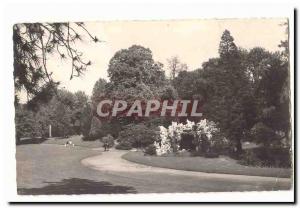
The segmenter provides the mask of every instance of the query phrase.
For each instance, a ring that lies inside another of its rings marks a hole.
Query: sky
[[[100,78],[104,78],[108,80],[107,74],[108,64],[110,60],[117,51],[127,48],[135,44],[148,48],[152,51],[154,60],[164,64],[164,69],[166,69],[168,59],[173,56],[178,56],[180,60],[188,65],[189,70],[193,70],[201,67],[202,63],[213,57],[217,57],[220,38],[224,30],[228,29],[233,37],[236,45],[243,48],[248,49],[259,46],[273,52],[279,50],[278,45],[281,40],[287,39],[286,28],[282,25],[287,19],[260,19],[255,19],[200,20],[145,21],[118,21],[96,22],[86,22],[85,24],[90,33],[97,36],[103,42],[95,43],[86,36],[83,36],[83,41],[76,44],[76,48],[84,53],[87,60],[91,60],[92,64],[82,77],[70,79],[71,67],[70,62],[61,60],[60,58],[54,56],[49,58],[48,63],[48,69],[53,72],[53,79],[61,82],[60,87],[68,90],[74,92],[81,90],[91,95],[94,84]]]

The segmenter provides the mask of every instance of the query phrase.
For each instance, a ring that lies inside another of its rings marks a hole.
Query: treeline
[[[69,92],[65,90],[51,89],[45,96],[32,100],[26,104],[16,104],[15,111],[16,109],[15,117],[17,143],[22,137],[28,137],[35,138],[33,137],[48,138],[49,136],[49,124],[52,128],[52,136],[57,137],[65,137],[76,134],[80,134],[88,129],[91,115],[89,115],[90,111],[90,106],[87,95],[81,91],[74,93]]]

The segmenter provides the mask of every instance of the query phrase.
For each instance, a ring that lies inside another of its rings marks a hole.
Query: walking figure
[[[104,151],[109,151],[109,145],[106,141],[103,146],[104,146]]]

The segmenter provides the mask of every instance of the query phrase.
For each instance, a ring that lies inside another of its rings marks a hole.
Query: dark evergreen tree
[[[209,80],[209,85],[211,88],[211,92],[209,95],[204,107],[204,112],[205,116],[218,123],[221,130],[228,139],[230,139],[235,148],[234,149],[238,156],[242,151],[241,141],[247,133],[247,131],[251,125],[247,119],[247,117],[251,117],[251,108],[248,107],[251,105],[251,90],[250,92],[246,71],[242,65],[242,59],[241,54],[234,42],[233,38],[228,30],[225,30],[221,38],[221,41],[219,47],[219,52],[220,58],[218,59],[211,60],[203,65],[204,77]]]

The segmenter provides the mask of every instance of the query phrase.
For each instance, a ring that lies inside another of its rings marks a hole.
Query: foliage
[[[83,135],[84,139],[85,138],[89,136],[89,134],[91,128],[93,115],[92,113],[92,109],[90,105],[91,104],[86,103],[83,107],[82,109],[81,116],[81,131]]]
[[[97,81],[94,85],[91,99],[92,101],[94,111],[96,110],[97,106],[101,100],[105,97],[107,81],[105,79],[99,78],[99,80],[97,80]]]
[[[171,141],[169,136],[168,135],[168,129],[162,126],[159,126],[159,136],[157,140],[159,140],[154,142],[154,146],[156,147],[156,154],[160,156],[163,155],[167,154],[172,152],[171,145]]]
[[[152,54],[151,50],[138,45],[134,45],[127,49],[123,49],[117,52],[110,61],[108,71],[108,75],[110,79],[110,82],[107,87],[108,96],[112,99],[120,99],[125,100],[128,102],[138,99],[142,100],[153,99],[159,97],[162,93],[163,88],[168,85],[165,76],[164,72],[162,69],[162,64],[153,60]]]
[[[122,141],[114,147],[117,149],[122,150],[128,150],[132,149],[132,144],[128,141]]]
[[[280,147],[274,148],[269,148],[263,147],[261,148],[257,148],[253,149],[245,150],[241,158],[240,163],[244,165],[256,166],[263,167],[273,167],[290,168],[291,166],[291,153],[289,149]]]
[[[187,64],[183,63],[181,63],[181,62],[177,56],[175,56],[171,57],[171,58],[167,60],[168,64],[168,69],[170,73],[170,79],[172,80],[177,76],[179,72],[183,71],[187,71],[188,69],[188,68]]]
[[[103,93],[106,99],[115,100],[124,100],[129,104],[128,107],[136,100],[141,100],[141,102],[153,99],[173,99],[177,97],[177,92],[168,80],[166,79],[165,74],[162,68],[163,66],[161,63],[154,61],[151,50],[138,45],[134,45],[126,49],[122,49],[115,54],[110,61],[108,70],[109,82],[105,85],[104,93]],[[123,117],[119,116],[115,118],[109,118],[102,122],[105,123],[112,123],[118,127],[126,129],[125,126],[134,123],[136,124],[144,122],[145,119],[147,123],[153,118],[148,118],[144,119],[137,116],[136,114],[131,117]]]
[[[226,138],[230,139],[232,144],[236,147],[236,153],[240,154],[242,150],[241,141],[244,137],[245,133],[249,130],[250,126],[248,126],[249,121],[247,115],[247,108],[251,103],[251,94],[249,90],[249,82],[246,71],[242,66],[242,58],[241,53],[233,42],[234,40],[229,31],[225,30],[221,38],[219,49],[220,58],[217,60],[211,60],[211,63],[207,63],[203,64],[204,76],[210,79],[209,84],[212,90],[207,99],[204,106],[204,113],[208,118],[217,122],[222,132]]]
[[[114,146],[114,137],[112,135],[108,134],[108,135],[104,137],[103,136],[101,140],[105,145],[105,143],[108,144],[109,149],[110,148]]]
[[[156,146],[156,151],[157,155],[163,155],[167,154],[171,152],[177,152],[180,148],[180,142],[182,139],[184,134],[188,134],[192,135],[193,143],[196,147],[196,151],[201,151],[205,153],[209,153],[213,150],[217,150],[217,146],[221,144],[220,139],[222,141],[218,134],[220,130],[216,126],[216,124],[212,121],[208,121],[206,118],[197,123],[187,120],[186,124],[181,123],[173,122],[167,129],[162,126],[160,128],[158,139],[154,143],[155,148]]]
[[[51,98],[49,102],[45,103],[39,103],[38,107],[33,110],[27,105],[16,105],[16,125],[17,139],[25,136],[32,137],[48,137],[49,129],[49,125],[53,126],[52,127],[52,136],[57,137],[55,136],[63,137],[77,133],[81,133],[76,131],[81,129],[85,130],[85,127],[89,126],[90,111],[89,109],[87,96],[82,92],[78,92],[74,94],[64,90],[58,90],[56,94]]]
[[[20,139],[20,138],[29,137],[35,137],[40,136],[38,130],[37,126],[38,124],[36,121],[36,120],[32,111],[25,109],[27,108],[23,105],[20,105],[15,108],[15,119],[16,139],[17,143]]]
[[[52,127],[52,136],[56,137],[60,136],[64,137],[68,135],[73,134],[73,129],[71,123],[72,118],[73,114],[72,107],[74,102],[74,98],[72,93],[65,91],[62,90],[57,92],[59,93],[51,99],[50,102],[46,103],[47,104],[40,105],[39,110],[35,113],[37,121],[39,121],[42,126],[46,127],[47,128],[42,128],[46,131],[43,133],[47,134],[48,132],[48,126],[51,125]]]
[[[219,53],[220,57],[225,59],[229,58],[230,59],[237,56],[237,47],[234,42],[234,38],[233,38],[228,30],[225,30],[222,35],[221,38],[221,40],[219,46]]]
[[[203,78],[202,71],[198,69],[199,70],[191,71],[183,71],[179,72],[177,77],[171,81],[173,84],[178,93],[178,96],[182,99],[193,99],[194,95],[201,95],[202,99],[200,101],[204,100],[207,96],[206,94],[207,94],[209,90],[207,87],[208,86],[207,82],[208,80]]]
[[[96,116],[93,116],[91,122],[91,126],[89,130],[89,134],[87,139],[92,140],[100,139],[101,137],[105,135],[104,133],[103,135],[101,131],[102,123]]]
[[[143,124],[141,123],[139,124],[131,124],[124,127],[122,131],[119,132],[119,135],[118,140],[120,143],[124,143],[125,141],[131,145],[131,147],[141,148],[145,148],[146,147],[154,142],[156,137],[156,133],[154,129],[149,128]]]
[[[146,153],[144,154],[151,155],[156,155],[156,147],[152,144],[146,147],[144,152]]]
[[[251,133],[251,137],[256,143],[260,143],[264,144],[265,147],[269,147],[271,144],[275,144],[280,142],[280,136],[276,134],[274,130],[261,122],[259,122],[253,126],[250,133]]]
[[[194,142],[197,147],[196,149],[199,151],[206,153],[210,153],[220,149],[220,146],[225,145],[223,144],[227,142],[225,138],[220,138],[220,130],[213,121],[209,121],[206,119],[204,119],[199,122],[193,127],[195,137],[194,138]]]
[[[95,42],[99,42],[98,38],[91,35],[82,22],[70,23],[66,23],[27,23],[15,24],[13,28],[13,40],[14,44],[13,48],[14,52],[14,77],[16,94],[24,89],[29,96],[35,96],[42,92],[47,86],[55,87],[60,83],[53,80],[53,72],[48,69],[47,64],[48,58],[51,56],[59,56],[62,60],[69,59],[71,63],[71,69],[70,80],[75,76],[80,76],[92,62],[90,61],[85,61],[83,57],[83,53],[76,48],[76,42],[82,40],[82,32],[86,34]]]

